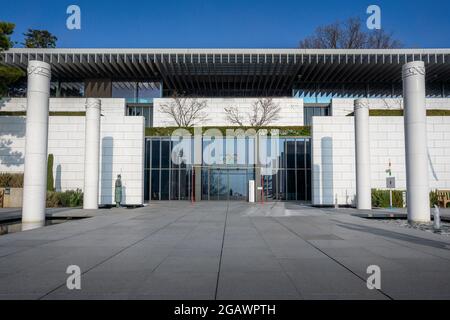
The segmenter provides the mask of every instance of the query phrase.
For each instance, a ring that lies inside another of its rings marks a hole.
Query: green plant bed
[[[403,116],[404,113],[402,109],[372,109],[370,110],[369,111],[369,115],[372,116]],[[450,110],[430,109],[426,111],[427,116],[450,116]],[[351,113],[347,115],[349,116],[354,116],[354,112]]]
[[[50,111],[49,114],[49,116],[85,116],[86,113],[83,111]],[[0,111],[0,116],[26,116],[26,112],[24,111]]]
[[[47,191],[46,202],[46,206],[50,208],[61,207],[79,207],[83,205],[83,192],[79,189],[74,190],[70,190],[62,192],[51,191]]]
[[[372,206],[376,208],[386,208],[390,207],[390,199],[389,190],[372,189]],[[399,190],[392,190],[393,206],[395,208],[403,208],[403,192],[405,191]],[[431,208],[438,204],[438,199],[436,191],[430,191],[430,208]]]
[[[275,129],[279,129],[279,136],[302,136],[309,137],[311,134],[311,127],[309,126],[278,127],[267,126],[269,127],[202,127],[202,133],[209,129],[218,129],[224,135],[226,135],[226,130],[230,129],[234,130],[241,129],[245,131],[249,129],[253,129],[257,131],[261,129],[265,129],[268,130],[268,135],[270,135],[270,130]],[[188,131],[193,135],[194,133],[194,128],[192,127],[183,128],[175,127],[146,127],[145,130],[145,136],[171,136],[172,132],[177,129],[184,129]]]

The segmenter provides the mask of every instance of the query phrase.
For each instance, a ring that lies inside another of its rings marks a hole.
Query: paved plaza
[[[132,209],[100,209],[93,217],[2,236],[0,238],[0,299],[325,299],[450,299],[450,237],[352,216],[354,209],[317,209],[293,203],[250,204],[243,202],[158,202],[142,208]],[[81,269],[81,290],[69,290],[66,286],[66,267],[77,264]],[[366,285],[367,269],[371,264],[381,267],[381,290],[369,290]],[[82,209],[61,211],[65,214],[83,216]]]

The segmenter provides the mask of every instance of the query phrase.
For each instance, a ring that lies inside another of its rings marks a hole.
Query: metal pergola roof
[[[377,50],[365,49],[358,50],[314,49],[24,49],[20,48],[0,53],[0,63],[25,69],[29,60],[41,60],[51,64],[53,79],[64,81],[78,81],[88,79],[108,78],[114,81],[134,81],[163,82],[164,89],[190,93],[207,92],[211,94],[237,90],[251,94],[282,95],[290,95],[293,88],[313,86],[317,84],[338,84],[356,83],[389,84],[401,82],[401,68],[404,63],[421,59],[426,65],[427,84],[450,83],[450,49],[381,49]]]

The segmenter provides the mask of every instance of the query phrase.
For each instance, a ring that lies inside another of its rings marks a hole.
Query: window
[[[144,116],[145,120],[145,127],[152,127],[153,125],[153,110],[152,105],[147,105],[131,104],[127,104],[127,116]]]
[[[312,117],[317,116],[330,116],[331,114],[330,109],[330,105],[329,104],[323,105],[318,104],[310,105],[305,104],[304,109],[304,125],[309,126],[313,125],[312,124]]]

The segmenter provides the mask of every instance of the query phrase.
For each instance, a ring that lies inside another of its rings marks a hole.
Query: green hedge
[[[84,111],[50,111],[48,116],[85,116],[86,112]],[[0,116],[26,116],[26,112],[24,111],[0,111]]]
[[[376,208],[386,208],[390,206],[390,199],[389,190],[372,189],[372,206]],[[393,190],[393,207],[398,208],[403,207],[403,191],[399,190]],[[436,191],[430,191],[430,207],[434,207],[434,205],[438,205],[438,199]]]
[[[48,156],[47,165],[47,191],[54,191],[54,186],[53,167],[54,158],[53,154],[49,154]]]
[[[372,206],[378,208],[386,208],[390,206],[390,195],[388,190],[384,190],[372,189]],[[403,198],[402,191],[394,190],[393,191],[393,207],[403,207]]]
[[[5,188],[22,188],[23,186],[23,173],[0,173],[0,187]]]
[[[202,127],[202,133],[209,129],[219,129],[224,136],[227,129],[244,129],[242,130],[254,129],[257,131],[261,129],[265,129],[269,130],[268,133],[270,136],[270,129],[278,129],[280,136],[302,136],[309,137],[311,134],[311,126],[303,126],[281,127],[273,127],[269,126],[267,127]],[[173,127],[147,127],[145,130],[145,136],[171,136],[172,132],[177,129],[184,129],[188,131],[193,135],[194,133],[194,128],[192,127],[183,128]]]
[[[46,198],[46,206],[51,208],[58,207],[79,207],[83,205],[83,192],[79,189],[74,190],[70,190],[62,192],[48,191]]]
[[[369,115],[372,116],[403,116],[403,110],[401,109],[372,109],[370,110],[369,111]],[[426,111],[428,117],[429,116],[450,116],[450,110],[431,109]],[[348,114],[348,116],[352,116],[354,115],[353,111],[352,113]]]

